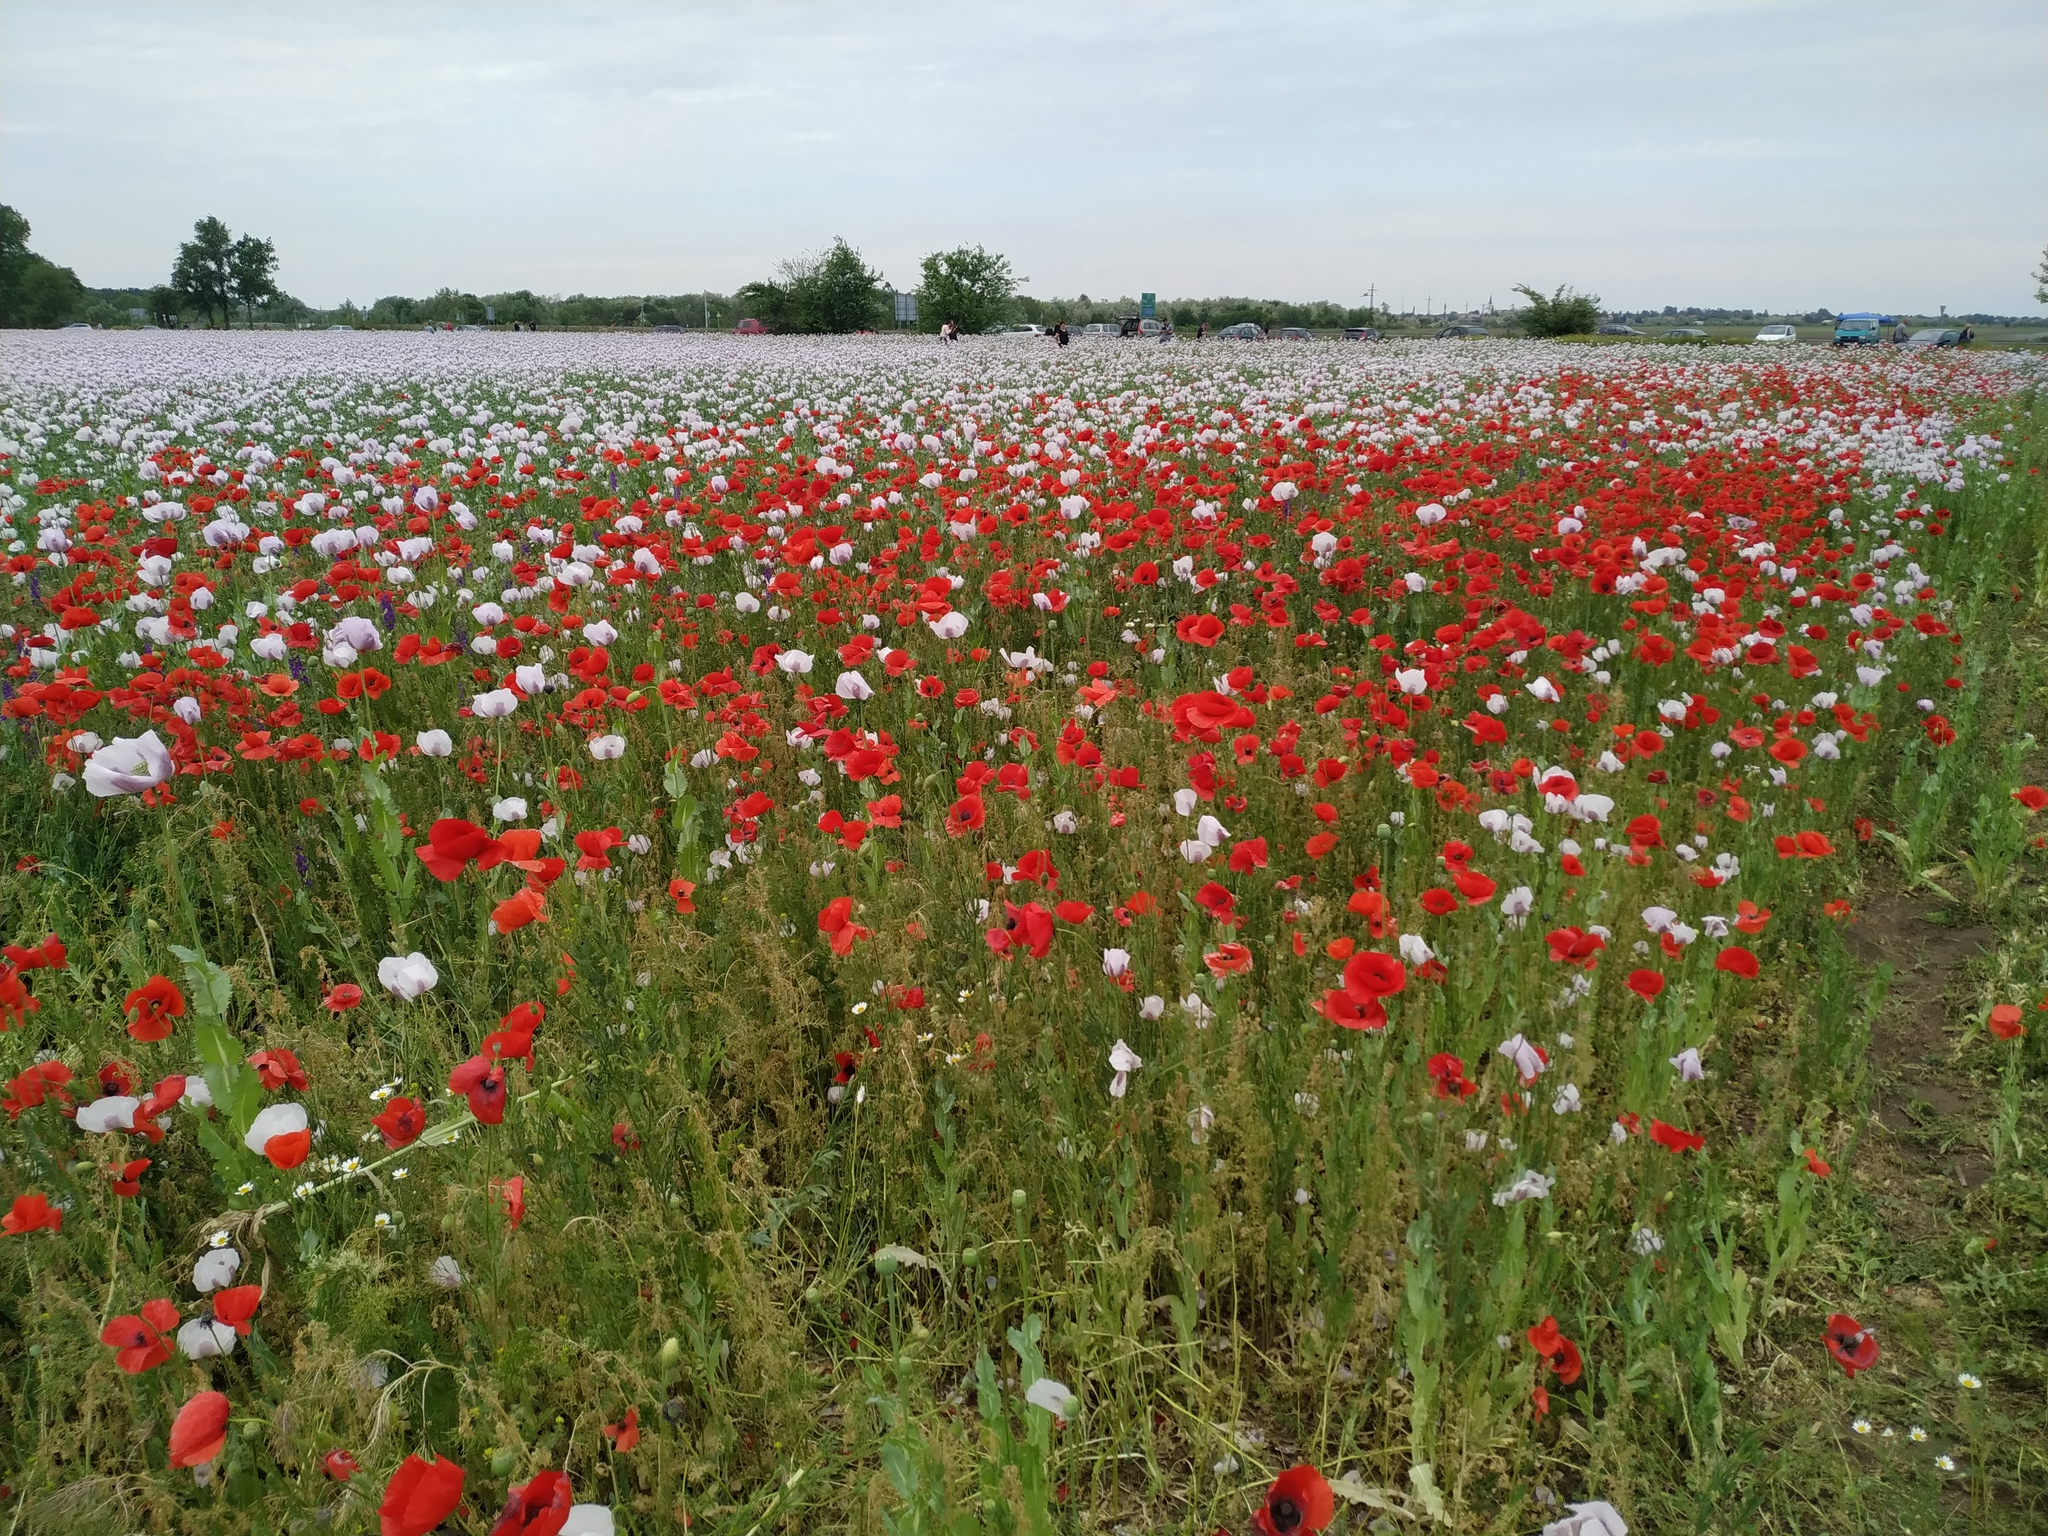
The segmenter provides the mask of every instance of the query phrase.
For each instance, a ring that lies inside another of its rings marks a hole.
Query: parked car
[[[95,327],[86,322],[80,321],[67,324],[60,329],[68,330],[77,329],[91,330]]]
[[[1217,334],[1218,339],[1261,341],[1266,339],[1266,332],[1254,322],[1242,322],[1220,329]]]
[[[1314,333],[1310,330],[1302,327],[1290,326],[1278,328],[1277,335],[1278,339],[1294,341],[1314,340]]]
[[[1000,334],[1023,336],[1043,336],[1048,334],[1048,327],[1032,323],[1018,323],[1002,328]]]
[[[764,335],[769,334],[769,329],[765,323],[755,318],[743,318],[733,327],[733,335]]]
[[[1696,327],[1676,327],[1667,329],[1660,334],[1663,339],[1706,339],[1709,334],[1704,328]]]
[[[1891,328],[1897,323],[1895,318],[1873,312],[1844,313],[1836,317],[1832,338],[1834,345],[1875,345],[1884,341]]]
[[[660,334],[680,334],[685,332],[686,328],[678,323],[662,323],[653,327],[654,332]]]
[[[1367,327],[1352,327],[1346,329],[1344,333],[1344,339],[1351,341],[1378,341],[1382,339],[1380,331],[1375,328]]]
[[[1079,334],[1086,336],[1109,337],[1117,336],[1121,329],[1116,323],[1100,322],[1092,322],[1080,328]]]
[[[1465,324],[1457,324],[1444,327],[1436,333],[1436,339],[1479,338],[1488,338],[1492,334],[1482,326]]]
[[[1626,324],[1612,322],[1598,325],[1595,334],[1611,336],[1643,336],[1643,332]]]
[[[343,332],[356,330],[354,326],[347,324],[333,324],[325,328],[331,332]]]
[[[1754,340],[1759,343],[1771,344],[1796,342],[1798,338],[1796,328],[1788,324],[1773,324],[1763,327],[1756,335]]]
[[[1912,333],[1905,344],[1910,348],[1946,348],[1960,346],[1962,339],[1961,330],[1942,328],[1925,328]]]

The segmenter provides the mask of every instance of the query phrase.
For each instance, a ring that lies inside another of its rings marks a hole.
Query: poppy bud
[[[662,1344],[659,1354],[659,1362],[665,1370],[672,1370],[679,1366],[682,1356],[682,1349],[678,1338],[671,1335]]]

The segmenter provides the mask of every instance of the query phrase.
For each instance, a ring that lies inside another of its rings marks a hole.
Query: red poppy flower
[[[248,1059],[248,1064],[257,1071],[261,1086],[267,1091],[276,1091],[288,1086],[303,1092],[309,1088],[309,1080],[292,1051],[283,1049],[266,1049],[252,1054]]]
[[[1206,648],[1212,647],[1226,634],[1226,628],[1222,620],[1213,614],[1187,615],[1176,622],[1176,639]]]
[[[1991,1034],[2002,1040],[2011,1040],[2023,1036],[2027,1031],[2021,1020],[2021,1010],[2016,1004],[2002,1003],[1993,1006],[1987,1018],[1987,1027]]]
[[[1262,1505],[1253,1513],[1253,1526],[1260,1536],[1298,1536],[1302,1533],[1322,1532],[1335,1517],[1335,1497],[1327,1481],[1312,1465],[1299,1464],[1284,1472],[1273,1482]]]
[[[143,1158],[129,1161],[108,1170],[111,1188],[117,1196],[126,1198],[138,1196],[141,1192],[140,1177],[153,1164],[151,1159]]]
[[[277,1168],[282,1171],[296,1167],[303,1163],[310,1152],[311,1132],[310,1128],[267,1137],[263,1147],[264,1156]]]
[[[1653,1118],[1649,1134],[1652,1141],[1674,1152],[1682,1153],[1700,1150],[1704,1145],[1704,1137]]]
[[[247,1337],[251,1330],[251,1321],[262,1299],[263,1291],[260,1285],[251,1284],[218,1290],[211,1296],[211,1311],[217,1321],[231,1326],[239,1335]]]
[[[106,1324],[100,1335],[102,1343],[115,1349],[117,1367],[130,1375],[143,1373],[169,1360],[173,1352],[166,1335],[174,1333],[181,1321],[178,1307],[169,1300],[155,1299],[144,1303],[139,1314],[115,1317]]]
[[[1451,877],[1460,894],[1470,905],[1480,905],[1490,900],[1497,890],[1496,881],[1478,872],[1460,868],[1452,870]]]
[[[1853,1378],[1858,1371],[1871,1369],[1879,1357],[1879,1348],[1874,1330],[1867,1329],[1849,1314],[1836,1313],[1827,1318],[1825,1340],[1828,1351],[1843,1367],[1847,1376]]]
[[[816,920],[818,931],[826,936],[834,954],[842,958],[848,955],[857,941],[872,936],[872,931],[852,921],[853,897],[842,896],[832,900],[820,912]]]
[[[1387,1027],[1388,1018],[1383,1004],[1377,998],[1361,999],[1342,989],[1330,989],[1312,1006],[1313,1011],[1340,1027],[1358,1030],[1377,1031]]]
[[[230,1410],[229,1399],[219,1391],[207,1391],[196,1394],[186,1402],[177,1414],[169,1433],[169,1464],[175,1468],[191,1467],[211,1462],[224,1449]]]
[[[497,1199],[512,1228],[516,1230],[523,1221],[526,1208],[524,1197],[524,1176],[515,1176],[502,1181],[492,1180],[491,1191]]]
[[[677,914],[682,915],[693,914],[696,910],[693,899],[696,887],[695,883],[681,877],[677,877],[670,882],[669,894]]]
[[[426,1536],[452,1514],[460,1504],[465,1476],[463,1469],[447,1457],[430,1462],[409,1454],[390,1480],[380,1505],[380,1536]]]
[[[341,983],[334,986],[323,999],[323,1006],[330,1011],[337,1013],[352,1010],[360,1005],[364,995],[361,987],[353,983]]]
[[[128,993],[124,1001],[124,1011],[130,1015],[128,1033],[136,1040],[146,1042],[162,1040],[172,1032],[172,1020],[184,1015],[187,1003],[178,987],[163,975],[153,975],[143,986]]]
[[[1426,912],[1434,916],[1444,916],[1456,911],[1459,907],[1456,898],[1448,891],[1440,887],[1432,887],[1421,893],[1420,902]]]
[[[529,887],[523,887],[512,895],[494,906],[491,916],[491,922],[496,932],[501,935],[512,933],[536,921],[545,921],[545,899],[540,892]]]
[[[1824,1179],[1830,1176],[1832,1171],[1830,1165],[1819,1156],[1816,1148],[1804,1148],[1804,1158],[1809,1169],[1815,1176]]]
[[[947,833],[951,836],[958,837],[968,832],[980,830],[985,823],[985,805],[979,794],[970,794],[958,798],[948,810],[946,822]]]
[[[2026,785],[2012,791],[2012,796],[2027,812],[2034,813],[2048,808],[2048,790],[2038,785]]]
[[[507,1101],[506,1070],[503,1065],[479,1054],[467,1060],[452,1071],[449,1078],[449,1092],[466,1094],[472,1115],[482,1124],[497,1125],[502,1123]]]
[[[450,883],[459,877],[470,862],[477,862],[480,871],[488,871],[504,859],[503,847],[486,829],[461,819],[441,818],[429,827],[428,842],[414,849],[415,854],[435,878]]]
[[[562,1471],[542,1471],[524,1485],[510,1489],[501,1517],[492,1528],[490,1536],[557,1536],[567,1522],[573,1499],[570,1481]]]
[[[401,1096],[392,1099],[380,1114],[373,1118],[372,1123],[381,1135],[387,1150],[397,1151],[412,1143],[424,1132],[426,1121],[423,1106],[410,1098]]]
[[[11,1235],[24,1235],[40,1228],[56,1232],[61,1230],[64,1214],[62,1210],[51,1207],[43,1193],[33,1191],[17,1197],[8,1213],[0,1218],[0,1229]]]
[[[1063,900],[1055,905],[1053,909],[1054,914],[1061,922],[1076,925],[1087,922],[1093,914],[1094,908],[1086,903],[1076,900]]]
[[[1364,1003],[1400,993],[1405,989],[1407,978],[1406,968],[1401,961],[1390,955],[1374,951],[1360,951],[1347,962],[1342,973],[1344,992],[1359,1002]]]
[[[1242,943],[1227,942],[1220,945],[1217,950],[1203,955],[1204,965],[1217,977],[1250,973],[1253,967],[1253,959],[1250,949]]]
[[[1754,953],[1744,946],[1730,946],[1717,953],[1713,967],[1718,971],[1730,973],[1751,980],[1758,974],[1759,962]]]
[[[1626,982],[1628,987],[1646,1000],[1654,1000],[1665,989],[1665,978],[1660,972],[1639,968],[1630,972]]]
[[[361,1469],[352,1454],[347,1449],[337,1448],[327,1453],[323,1459],[323,1467],[328,1476],[338,1482],[346,1482]]]
[[[51,1061],[35,1064],[7,1082],[7,1098],[0,1103],[11,1119],[17,1118],[24,1109],[39,1106],[46,1102],[46,1096],[54,1097],[58,1103],[68,1106],[71,1101],[65,1086],[73,1077],[70,1067],[61,1062]]]
[[[604,1435],[613,1442],[613,1449],[616,1454],[625,1454],[636,1448],[640,1438],[637,1407],[629,1407],[622,1423],[602,1425]]]
[[[50,934],[40,943],[32,946],[4,945],[0,949],[8,964],[23,972],[39,969],[66,969],[68,951],[64,942],[56,934]]]

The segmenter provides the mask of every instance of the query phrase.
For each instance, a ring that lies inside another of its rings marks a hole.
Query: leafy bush
[[[1527,334],[1537,337],[1557,337],[1592,333],[1599,321],[1599,298],[1595,296],[1575,293],[1562,284],[1549,298],[1524,284],[1514,289],[1529,301],[1520,323]]]

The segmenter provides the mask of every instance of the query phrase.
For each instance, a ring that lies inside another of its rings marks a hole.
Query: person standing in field
[[[1069,332],[1063,319],[1055,323],[1054,334],[1057,347],[1064,348],[1069,345]]]

